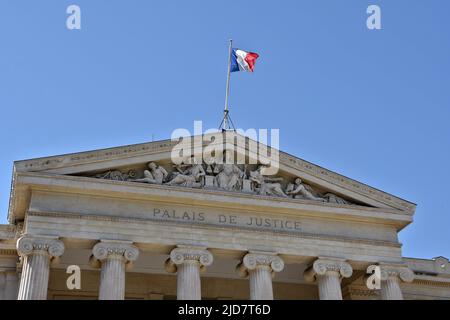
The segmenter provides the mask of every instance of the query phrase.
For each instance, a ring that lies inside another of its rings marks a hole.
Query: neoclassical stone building
[[[231,164],[213,165],[200,162],[187,162],[176,165],[171,162],[171,152],[176,143],[169,140],[149,143],[14,162],[8,218],[9,224],[0,226],[0,299],[284,299],[450,299],[450,265],[448,259],[440,257],[430,260],[403,257],[397,233],[413,221],[415,204],[284,153],[279,153],[280,171],[274,176],[267,176],[259,164],[239,165]],[[370,289],[366,286],[368,266],[380,267],[380,289]],[[68,266],[79,266],[81,273],[81,288],[68,288]],[[248,160],[254,157],[246,142],[242,147],[233,142],[224,145]]]

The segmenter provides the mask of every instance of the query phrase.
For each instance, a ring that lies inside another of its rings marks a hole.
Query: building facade
[[[172,160],[172,150],[177,143],[170,140],[15,162],[12,180],[8,224],[0,226],[0,299],[305,299],[450,299],[450,265],[448,259],[441,257],[429,260],[403,257],[397,233],[411,223],[417,205],[282,152],[279,153],[279,173],[268,176],[250,149],[248,138],[241,146],[237,141],[243,137],[233,133],[235,139],[225,144],[224,148],[247,160],[245,165],[230,163],[218,164],[190,161],[174,164]],[[215,143],[207,139],[201,143],[211,145]],[[80,283],[75,281],[78,267]],[[372,265],[373,275],[366,270]]]

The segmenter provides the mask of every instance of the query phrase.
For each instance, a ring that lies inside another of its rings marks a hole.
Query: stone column
[[[390,265],[380,264],[381,272],[381,298],[384,300],[403,300],[403,295],[400,286],[400,281],[407,282],[412,282],[414,279],[414,275],[413,271],[406,267],[402,265]]]
[[[125,277],[126,269],[129,269],[134,261],[139,257],[139,249],[130,242],[126,241],[102,240],[93,247],[93,256],[91,259],[91,264],[95,267],[101,267],[100,281],[99,296],[99,300],[124,300],[125,296]]]
[[[310,268],[306,270],[304,275],[306,280],[310,282],[317,281],[318,285],[320,300],[342,300],[341,282],[342,278],[349,278],[353,272],[352,266],[342,259],[330,258],[318,258]]]
[[[204,248],[194,247],[183,247],[179,246],[171,251],[169,259],[166,262],[166,270],[171,273],[177,272],[177,300],[201,300],[201,288],[200,271],[202,271],[213,262],[213,257],[211,253]]]
[[[49,277],[50,265],[51,260],[62,255],[65,249],[63,242],[54,237],[38,236],[34,237],[34,236],[25,235],[18,239],[17,244],[17,250],[20,256],[24,259],[18,296],[18,300],[45,300],[47,297],[47,293]]]
[[[13,271],[7,271],[5,274],[5,280],[4,299],[7,300],[16,300],[18,299],[19,279],[19,278],[16,271],[15,270]]]
[[[252,252],[245,255],[240,265],[238,265],[237,270],[241,277],[245,277],[249,276],[250,286],[250,300],[273,300],[273,295],[272,278],[275,274],[275,272],[279,272],[283,270],[284,266],[283,260],[277,255],[270,253],[262,253]]]
[[[6,273],[2,270],[0,270],[0,300],[7,300],[5,299],[5,295],[6,277]]]

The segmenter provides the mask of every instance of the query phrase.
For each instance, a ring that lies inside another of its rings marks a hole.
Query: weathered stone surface
[[[23,260],[23,266],[18,296],[18,300],[45,300],[47,297],[47,291],[50,268],[50,260],[63,254],[65,247],[63,242],[54,237],[34,236],[26,235],[17,240],[17,248],[18,254],[22,256]]]
[[[99,300],[123,300],[125,297],[125,277],[126,265],[129,264],[137,259],[139,255],[139,250],[130,242],[107,240],[102,240],[93,247],[93,264],[99,263],[101,267],[100,285],[99,294]]]
[[[284,262],[281,258],[274,254],[261,252],[253,252],[245,255],[241,263],[237,268],[238,273],[243,277],[249,277],[250,285],[250,299],[255,300],[273,300],[272,278],[276,272],[281,272],[284,267]]]
[[[403,296],[400,285],[400,282],[412,282],[414,279],[414,272],[405,266],[399,265],[380,264],[381,272],[381,298],[384,300],[403,300]]]
[[[312,267],[305,271],[305,280],[312,282],[317,281],[319,288],[319,295],[321,300],[342,300],[341,281],[342,278],[349,278],[353,272],[351,265],[342,259],[330,258],[319,258],[313,263]]]
[[[213,261],[213,257],[211,253],[203,248],[181,246],[172,250],[169,258],[166,262],[166,270],[172,273],[177,271],[177,300],[201,300],[201,288],[200,271],[206,267],[211,265]]]

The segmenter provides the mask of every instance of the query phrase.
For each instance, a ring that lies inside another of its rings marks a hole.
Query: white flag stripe
[[[248,64],[245,60],[245,56],[246,57],[248,53],[242,50],[238,49],[234,52],[236,52],[236,55],[237,61],[239,65],[240,70],[250,71],[248,70],[250,69]]]

